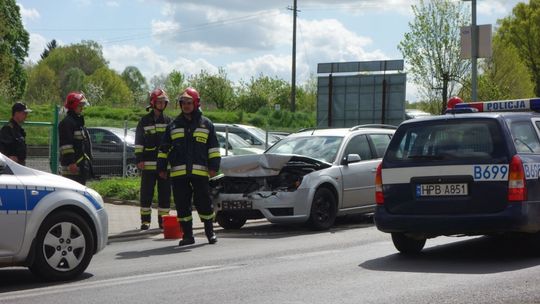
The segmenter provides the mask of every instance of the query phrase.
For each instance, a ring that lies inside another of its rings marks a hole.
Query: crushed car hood
[[[323,161],[299,155],[271,154],[255,154],[253,155],[242,155],[226,157],[221,160],[221,171],[225,176],[238,177],[250,177],[273,176],[278,175],[283,168],[289,164],[301,165],[303,163],[312,166],[317,166],[321,169],[330,167],[332,165]]]

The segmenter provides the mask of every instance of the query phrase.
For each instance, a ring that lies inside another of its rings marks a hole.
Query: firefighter
[[[160,141],[165,131],[166,127],[170,122],[170,118],[164,115],[164,111],[169,101],[168,97],[163,89],[157,88],[150,93],[149,104],[146,109],[149,113],[141,118],[136,128],[135,151],[137,166],[141,173],[140,196],[140,202],[141,230],[148,230],[151,222],[151,204],[153,199],[155,186],[157,182],[158,200],[158,220],[159,228],[162,228],[162,216],[169,214],[170,204],[171,188],[169,180],[160,178],[157,171],[157,157]]]
[[[67,110],[67,114],[59,124],[59,135],[61,174],[66,177],[85,185],[88,178],[93,176],[92,163],[92,149],[89,134],[85,126],[83,111],[84,107],[89,106],[89,103],[82,92],[75,91],[69,93],[66,98],[64,106]]]
[[[18,102],[12,106],[12,116],[8,123],[5,124],[0,131],[0,151],[5,155],[14,161],[22,165],[25,165],[27,153],[27,146],[25,141],[26,135],[25,131],[21,126],[26,119],[29,112],[32,112],[24,103]]]
[[[192,88],[187,88],[180,96],[178,100],[181,108],[181,112],[172,123],[168,125],[162,140],[158,157],[158,172],[163,179],[167,177],[167,165],[170,164],[170,176],[174,200],[177,210],[177,216],[183,230],[183,237],[178,246],[194,244],[192,216],[192,198],[201,220],[204,224],[205,233],[209,243],[214,244],[218,241],[213,229],[214,214],[209,191],[209,177],[215,176],[220,164],[220,155],[219,146],[213,124],[209,119],[203,116],[200,107],[200,98],[198,92]]]

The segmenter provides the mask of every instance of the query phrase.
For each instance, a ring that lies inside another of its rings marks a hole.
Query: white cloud
[[[479,1],[477,5],[477,13],[480,14],[490,16],[497,16],[504,15],[508,14],[511,10],[511,7],[508,7],[508,3],[503,2],[505,1],[497,0],[493,0],[489,1]]]
[[[43,52],[48,42],[45,37],[35,33],[30,33],[30,40],[28,56],[26,59],[27,62],[32,62],[34,63],[40,60],[41,58],[40,56]]]
[[[38,11],[34,8],[27,9],[20,3],[18,3],[18,4],[20,8],[20,12],[22,17],[25,22],[31,20],[35,20],[40,18],[40,15]]]
[[[152,32],[153,35],[162,35],[166,34],[170,35],[173,34],[179,30],[180,30],[180,24],[177,23],[173,21],[168,21],[152,20],[151,24]]]
[[[273,75],[283,79],[289,79],[291,74],[291,56],[277,56],[269,54],[243,61],[232,62],[232,63],[226,65],[226,70],[228,74],[233,81],[248,80],[252,77],[256,77],[261,74],[272,77]]]
[[[330,19],[325,20],[307,21],[301,21],[300,25],[302,29],[303,41],[297,43],[297,50],[305,52],[307,57],[312,57],[320,62],[339,61],[353,61],[376,60],[387,59],[381,50],[366,51],[366,48],[372,45],[372,39],[368,37],[362,37],[349,30],[341,23],[338,20]]]
[[[82,6],[88,6],[92,4],[92,0],[74,0],[72,1]]]
[[[139,48],[131,45],[115,45],[117,46],[105,47],[103,50],[104,56],[110,63],[110,67],[121,73],[126,67],[132,65],[136,66],[147,79],[148,82],[154,76],[170,73],[173,70],[177,70],[188,76],[198,74],[201,70],[205,70],[211,73],[217,73],[217,68],[210,63],[203,59],[198,59],[192,60],[181,57],[171,61],[164,56],[157,53],[150,47],[143,47]]]
[[[106,6],[111,7],[118,7],[121,5],[116,1],[108,1],[104,4],[106,4]]]

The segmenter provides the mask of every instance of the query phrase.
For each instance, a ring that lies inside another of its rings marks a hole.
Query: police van
[[[27,266],[35,274],[46,280],[69,280],[79,275],[86,269],[94,255],[107,245],[108,219],[101,196],[95,191],[67,178],[22,166],[0,153],[0,267]]]
[[[445,235],[483,235],[513,232],[535,233],[540,231],[540,115],[533,110],[540,110],[540,98],[458,104],[444,115],[420,118],[403,122],[395,132],[376,174],[376,211],[374,217],[377,228],[384,232],[391,233],[393,242],[397,250],[405,254],[419,253],[423,248],[427,239]]]

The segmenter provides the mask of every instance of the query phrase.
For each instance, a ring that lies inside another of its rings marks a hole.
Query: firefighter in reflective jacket
[[[84,107],[90,105],[82,92],[70,92],[66,98],[64,106],[68,111],[66,116],[59,124],[59,135],[61,174],[66,177],[76,181],[84,185],[89,177],[93,176],[92,167],[92,152],[90,138],[87,130],[85,126],[84,118],[82,114]]]
[[[157,182],[158,200],[158,223],[160,228],[162,228],[162,216],[169,214],[171,189],[169,180],[160,178],[157,169],[157,155],[161,139],[165,131],[166,127],[170,122],[170,118],[164,115],[164,111],[169,101],[168,97],[163,89],[157,88],[151,92],[149,99],[149,106],[145,109],[148,111],[152,109],[149,113],[141,118],[136,128],[135,147],[135,152],[138,170],[141,170],[140,199],[141,230],[145,230],[149,229],[151,221],[151,204],[153,199],[155,186]]]
[[[204,224],[205,233],[209,243],[214,244],[218,241],[213,229],[214,214],[209,191],[209,177],[215,176],[220,164],[220,151],[213,123],[207,118],[203,116],[199,108],[199,94],[194,88],[187,88],[178,99],[182,112],[166,129],[159,151],[158,160],[158,170],[161,177],[167,177],[166,167],[170,164],[170,175],[174,200],[177,210],[177,216],[183,230],[183,237],[178,246],[193,244],[195,241],[193,236],[191,207],[192,203],[192,198],[201,220]]]

